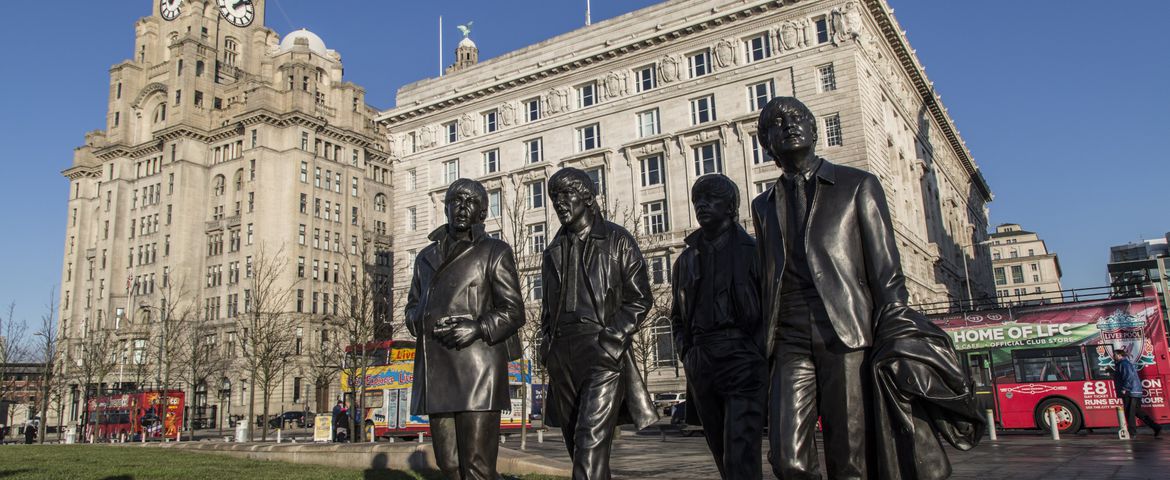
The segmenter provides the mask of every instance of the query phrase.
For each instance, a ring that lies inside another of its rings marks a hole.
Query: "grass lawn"
[[[152,448],[88,445],[0,445],[0,478],[7,480],[59,479],[64,480],[138,480],[155,479],[164,480],[197,479],[296,480],[300,479],[429,480],[443,479],[440,474],[407,472],[384,470],[341,469],[333,467],[240,459],[219,455]],[[552,480],[558,477],[536,476],[524,476],[523,480]]]

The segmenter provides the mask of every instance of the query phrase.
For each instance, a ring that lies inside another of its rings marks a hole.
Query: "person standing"
[[[338,434],[338,430],[344,425],[346,424],[346,417],[347,419],[345,403],[340,399],[332,410],[332,428],[334,441],[338,442],[342,441]]]
[[[428,238],[433,242],[418,253],[405,311],[407,328],[418,339],[411,404],[412,415],[428,415],[437,463],[446,478],[456,480],[495,480],[501,411],[511,408],[507,363],[522,356],[520,340],[515,334],[525,323],[522,297],[512,248],[503,241],[489,237],[483,228],[488,211],[488,195],[481,183],[467,179],[459,179],[450,184],[445,197],[446,224],[435,229]]]
[[[699,178],[692,188],[692,200],[700,228],[685,239],[687,247],[677,259],[674,269],[671,318],[677,352],[683,358],[689,393],[686,407],[689,423],[702,424],[708,445],[723,479],[754,480],[761,478],[761,437],[764,424],[767,388],[763,315],[760,300],[760,270],[756,242],[738,223],[739,187],[725,175],[711,174]]]
[[[1153,434],[1155,438],[1159,436],[1162,428],[1151,416],[1141,410],[1141,401],[1144,393],[1140,377],[1138,376],[1136,368],[1128,358],[1128,352],[1121,348],[1113,350],[1114,368],[1112,373],[1114,382],[1115,392],[1122,401],[1128,430],[1131,438],[1136,438],[1137,428],[1135,417],[1140,419],[1153,430]]]
[[[545,287],[541,309],[541,334],[539,360],[547,368],[549,379],[546,420],[548,425],[561,427],[567,450],[573,461],[573,480],[605,480],[611,478],[610,465],[611,446],[616,425],[631,423],[642,429],[658,420],[658,413],[636,367],[630,346],[653,302],[644,259],[632,235],[621,227],[604,219],[596,203],[596,186],[586,172],[575,168],[563,168],[548,180],[549,195],[562,226],[542,255],[542,275]]]
[[[24,430],[25,443],[30,445],[34,443],[37,433],[37,426],[31,421],[26,423]]]

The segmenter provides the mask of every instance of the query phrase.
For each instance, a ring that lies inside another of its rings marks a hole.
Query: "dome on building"
[[[307,46],[311,51],[327,57],[329,52],[321,38],[312,32],[302,28],[302,29],[292,32],[285,36],[281,41],[279,46],[280,52],[286,52],[291,50],[297,46]]]
[[[469,38],[465,37],[458,43],[458,47],[464,47],[477,48],[476,44]]]

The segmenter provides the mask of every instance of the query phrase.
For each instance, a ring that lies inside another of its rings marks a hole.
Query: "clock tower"
[[[256,381],[269,386],[272,405],[300,405],[295,410],[328,409],[340,386],[314,378],[306,355],[299,351],[288,359],[279,379],[250,378],[243,365],[250,328],[242,324],[250,315],[271,308],[281,325],[266,330],[292,345],[320,345],[337,330],[347,281],[363,272],[388,277],[390,207],[388,203],[390,170],[385,137],[374,120],[376,110],[365,103],[365,89],[345,80],[340,55],[309,30],[291,31],[283,38],[264,24],[265,0],[150,0],[153,13],[134,22],[135,42],[130,58],[111,66],[106,128],[87,133],[64,176],[71,182],[62,287],[61,338],[80,339],[108,335],[118,359],[136,358],[139,366],[160,361],[150,351],[173,352],[171,346],[144,348],[159,337],[163,317],[191,326],[224,356],[228,374],[205,380],[202,388],[188,389],[172,363],[170,379],[129,375],[104,378],[101,382],[125,389],[151,387],[156,383],[186,390],[193,417],[205,422],[223,422],[228,404],[238,414],[264,411]],[[284,304],[263,306],[256,283],[266,269]],[[388,318],[387,292],[377,293],[379,318]],[[272,262],[289,262],[277,269]]]

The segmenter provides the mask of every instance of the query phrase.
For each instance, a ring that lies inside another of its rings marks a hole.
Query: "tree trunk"
[[[267,442],[267,436],[269,424],[269,410],[270,394],[268,389],[266,388],[262,395],[263,401],[262,411],[263,411],[261,420],[262,426],[262,440]]]
[[[254,429],[252,424],[255,420],[254,416],[255,396],[255,387],[256,383],[255,378],[256,371],[253,369],[250,376],[249,383],[249,404],[247,410],[247,418],[244,420],[248,430],[249,441],[255,441],[254,436]]]

